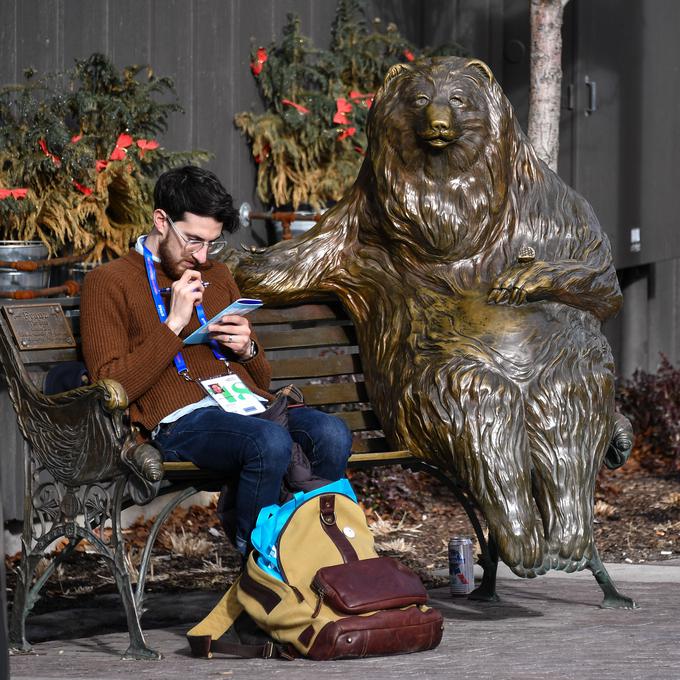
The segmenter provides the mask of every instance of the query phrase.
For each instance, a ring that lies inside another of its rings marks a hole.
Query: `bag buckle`
[[[336,522],[335,507],[335,496],[331,494],[320,496],[320,514],[321,520],[325,525],[330,526],[334,525]]]
[[[262,658],[268,659],[273,657],[275,649],[272,641],[267,641],[263,646]]]

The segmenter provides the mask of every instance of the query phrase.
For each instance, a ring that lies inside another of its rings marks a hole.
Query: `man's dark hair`
[[[208,170],[194,166],[184,166],[166,171],[158,179],[154,189],[154,209],[164,210],[173,221],[182,221],[185,211],[201,216],[213,218],[222,224],[225,231],[232,233],[239,227],[238,215],[233,206],[232,198],[215,174]]]

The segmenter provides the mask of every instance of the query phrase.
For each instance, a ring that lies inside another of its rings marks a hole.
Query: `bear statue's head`
[[[440,176],[442,164],[446,165],[451,174],[460,174],[471,168],[485,150],[501,141],[513,118],[512,109],[494,79],[489,67],[480,60],[452,57],[437,57],[410,64],[397,64],[388,71],[382,86],[376,95],[369,122],[368,132],[371,155],[378,160],[386,153],[398,155],[405,167],[419,168]]]
[[[410,64],[397,64],[389,70],[371,109],[368,126],[369,147],[364,172],[369,168],[379,197],[378,208],[386,218],[379,223],[381,238],[408,239],[410,249],[431,257],[465,257],[477,251],[493,234],[494,215],[504,208],[514,159],[524,139],[510,105],[486,64],[477,59],[451,58],[429,58]]]

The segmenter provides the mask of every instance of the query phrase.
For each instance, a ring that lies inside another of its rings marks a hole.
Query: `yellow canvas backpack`
[[[187,633],[193,655],[207,657],[217,652],[249,657],[305,657],[320,660],[415,652],[435,648],[441,640],[443,626],[441,613],[425,606],[427,594],[418,576],[394,559],[377,556],[372,535],[347,480],[341,480],[315,491],[299,495],[282,506],[270,506],[261,512],[252,542],[260,552],[251,552],[243,572],[208,616]],[[244,611],[271,639],[260,645],[246,645],[231,641],[228,632]]]

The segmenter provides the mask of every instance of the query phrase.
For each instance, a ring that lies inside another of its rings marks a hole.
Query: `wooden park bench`
[[[199,491],[218,491],[225,481],[188,463],[165,463],[161,485],[148,497],[173,493],[152,525],[142,556],[135,584],[129,570],[120,512],[133,503],[130,494],[133,474],[124,454],[135,444],[135,434],[126,417],[127,398],[120,384],[107,380],[49,397],[41,393],[41,381],[49,367],[79,359],[79,314],[77,297],[59,303],[40,301],[30,304],[5,304],[0,315],[0,357],[19,424],[31,451],[25,462],[25,494],[22,551],[10,622],[10,644],[19,650],[31,649],[25,637],[25,621],[43,586],[55,569],[84,538],[109,563],[125,608],[130,639],[126,657],[151,658],[159,656],[146,645],[140,624],[146,578],[153,545],[166,518],[178,504]],[[351,467],[399,464],[435,475],[451,488],[468,513],[481,547],[484,578],[473,596],[482,599],[495,599],[496,550],[487,543],[469,497],[454,478],[403,451],[391,451],[380,430],[380,423],[371,408],[353,326],[340,305],[334,302],[259,309],[250,317],[273,368],[272,389],[293,382],[302,388],[307,405],[335,411],[355,433]],[[36,566],[50,545],[59,538],[69,542],[36,579]],[[99,531],[109,521],[111,532]]]

